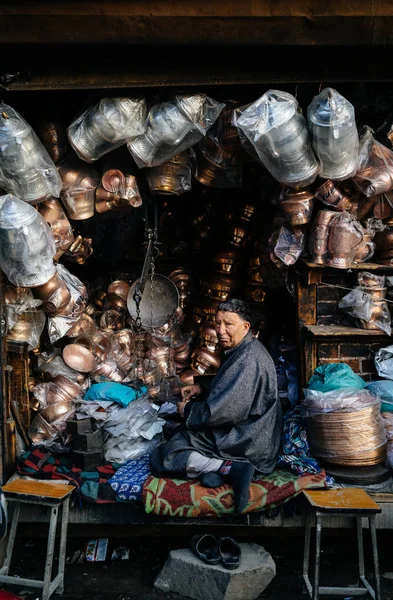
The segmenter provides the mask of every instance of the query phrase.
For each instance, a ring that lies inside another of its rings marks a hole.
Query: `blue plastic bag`
[[[84,396],[84,400],[104,400],[116,402],[125,408],[130,403],[146,393],[147,389],[144,385],[138,389],[135,389],[119,383],[113,382],[106,382],[104,383],[93,384]]]
[[[381,412],[393,412],[393,380],[382,380],[380,381],[375,381],[367,384],[366,387],[370,392],[377,396],[381,398]]]
[[[361,377],[354,373],[352,369],[345,363],[331,363],[316,368],[308,384],[308,389],[324,392],[324,393],[338,389],[348,388],[357,389],[362,389],[367,385]]]

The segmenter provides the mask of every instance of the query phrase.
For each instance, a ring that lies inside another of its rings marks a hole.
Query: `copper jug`
[[[353,262],[354,257],[363,239],[363,232],[360,223],[349,213],[343,212],[335,215],[330,222],[328,244],[328,253],[327,264],[337,268],[349,268]]]

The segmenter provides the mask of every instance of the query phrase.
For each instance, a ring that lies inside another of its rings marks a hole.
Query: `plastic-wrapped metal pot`
[[[332,88],[324,88],[320,94],[314,97],[308,108],[307,114],[309,129],[314,150],[320,162],[320,176],[327,179],[342,180],[353,176],[357,169],[359,139],[355,119],[355,113],[353,105]]]
[[[58,260],[69,247],[70,247],[74,240],[74,236],[72,228],[68,219],[63,210],[59,201],[55,199],[51,199],[43,202],[39,205],[38,210],[50,226],[56,243],[57,251],[54,260]]]
[[[81,159],[90,163],[100,158],[107,153],[124,144],[128,140],[133,139],[145,132],[146,108],[146,103],[144,99],[123,98],[104,98],[86,111],[82,115],[72,122],[67,131],[69,141],[75,151]]]
[[[58,164],[58,170],[63,183],[63,189],[61,193],[61,198],[68,215],[72,220],[83,220],[92,217],[94,213],[95,192],[100,180],[98,173],[92,166],[87,165],[76,157],[69,156]]]
[[[145,133],[127,144],[129,150],[139,167],[154,167],[162,164],[193,145],[202,139],[211,125],[215,122],[224,106],[203,94],[179,95],[172,100],[154,105],[149,113],[147,121],[147,129]]]
[[[38,213],[36,209],[12,195],[0,196],[0,266],[10,281],[16,286],[29,287],[35,287],[46,283],[55,273],[55,266],[52,260],[56,253],[55,241],[48,225],[42,216]]]
[[[319,166],[312,148],[305,119],[298,111],[298,102],[291,94],[276,90],[270,90],[249,106],[235,110],[234,121],[236,125],[251,143],[261,161],[275,179],[291,187],[306,187],[314,181],[319,171]]]
[[[48,153],[29,124],[11,107],[5,104],[0,104],[0,187],[10,193],[14,194],[26,202],[35,203],[55,197],[59,197],[62,184],[54,164]]]

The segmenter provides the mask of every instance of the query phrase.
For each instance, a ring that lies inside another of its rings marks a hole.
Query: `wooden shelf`
[[[311,336],[320,338],[329,337],[388,337],[387,334],[381,330],[368,330],[352,327],[333,325],[322,326],[312,325],[306,325],[305,329]]]
[[[349,267],[345,269],[341,269],[328,265],[321,265],[305,260],[300,261],[309,268],[312,269],[331,269],[338,272],[340,271],[359,270],[380,271],[393,270],[393,266],[389,266],[383,265],[376,263],[371,262],[361,263],[354,263]]]

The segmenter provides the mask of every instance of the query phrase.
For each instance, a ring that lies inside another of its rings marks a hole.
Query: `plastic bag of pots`
[[[299,259],[306,247],[306,235],[301,227],[294,227],[291,230],[288,226],[282,225],[282,226],[273,231],[268,243],[269,247],[269,255],[272,261],[280,268],[293,265]]]
[[[393,189],[393,152],[375,140],[373,136],[373,132],[368,126],[363,129],[360,141],[358,168],[353,180],[365,196],[369,197],[388,192]]]
[[[13,195],[8,194],[0,197],[0,267],[12,284],[24,287],[34,287],[46,283],[55,273],[55,266],[52,260],[56,253],[56,247],[54,238],[49,226],[36,209]]]
[[[310,250],[313,262],[317,264],[327,264],[332,267],[349,269],[353,262],[357,252],[362,244],[364,236],[364,229],[354,216],[347,212],[335,212],[326,210],[322,210],[318,214],[314,221],[310,234]]]
[[[310,134],[314,151],[320,162],[320,176],[327,179],[342,180],[352,177],[356,172],[357,168],[359,141],[355,118],[354,106],[333,88],[324,88],[312,101],[308,108],[307,117]]]
[[[341,299],[339,303],[339,308],[349,315],[357,320],[356,323],[360,329],[374,330],[378,329],[384,331],[387,335],[391,335],[391,316],[385,299],[375,297],[372,293],[365,291],[362,287],[358,286]]]
[[[191,190],[192,184],[192,161],[195,159],[190,156],[190,149],[175,156],[163,164],[146,170],[147,181],[151,192],[155,194],[178,196],[186,192]]]
[[[28,350],[34,350],[39,346],[41,335],[44,329],[46,320],[44,312],[40,309],[41,301],[33,298],[31,290],[23,288],[7,288],[5,293],[6,309],[6,319],[8,331],[7,336],[7,340],[19,343],[28,343]],[[12,292],[13,299],[10,292]]]
[[[196,155],[197,158],[194,173],[195,178],[201,183],[206,186],[226,189],[241,188],[243,180],[242,163],[240,158],[230,150],[216,143],[208,136],[199,143]]]
[[[252,145],[262,163],[276,180],[290,187],[305,187],[313,183],[319,171],[319,165],[314,153],[308,131],[306,119],[298,111],[298,103],[295,97],[286,92],[278,90],[269,90],[257,100],[248,106],[237,109],[234,114],[234,123],[244,134]]]
[[[97,160],[107,153],[144,133],[146,117],[146,103],[145,99],[125,98],[103,98],[96,104],[88,109],[70,124],[67,130],[69,142],[77,154],[81,159],[90,163]]]
[[[46,150],[31,127],[16,110],[5,104],[0,104],[0,143],[1,147],[0,160],[0,187],[10,193],[14,194],[26,202],[35,203],[55,197],[59,197],[62,184],[54,163]]]
[[[48,320],[48,331],[50,342],[54,343],[66,335],[68,331],[72,328],[81,317],[88,301],[87,291],[84,285],[78,278],[73,275],[63,266],[58,264],[56,269],[60,279],[65,283],[70,295],[70,301],[64,306],[56,311],[56,316],[51,316]]]
[[[96,189],[100,182],[100,178],[95,168],[87,164],[74,155],[69,155],[57,165],[59,174],[63,183],[63,188],[61,192],[61,199],[67,213],[68,217],[74,220],[83,220],[88,219],[93,216],[94,212],[95,196]]]
[[[147,119],[147,127],[146,132],[127,144],[127,146],[137,165],[141,168],[161,165],[198,142],[205,136],[207,131],[216,120],[225,105],[217,102],[204,94],[187,95],[177,95],[172,99],[162,103],[154,105],[150,110]]]

